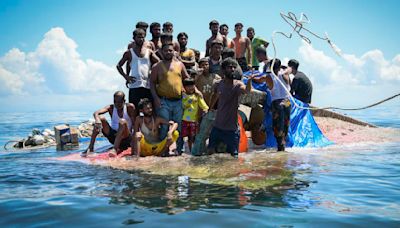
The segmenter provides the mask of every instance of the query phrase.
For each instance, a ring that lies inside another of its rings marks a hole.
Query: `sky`
[[[336,55],[327,43],[311,36],[311,45],[304,42],[295,34],[291,40],[279,35],[275,36],[277,55],[284,62],[292,58],[299,60],[300,70],[310,77],[314,85],[313,104],[319,106],[357,107],[366,105],[400,92],[400,46],[397,42],[400,34],[400,27],[396,23],[400,20],[400,16],[396,11],[400,6],[400,1],[318,1],[314,0],[302,1],[251,1],[251,5],[243,5],[243,1],[151,1],[117,1],[39,0],[32,1],[0,0],[0,112],[57,111],[92,111],[112,103],[112,94],[117,90],[129,91],[125,88],[123,78],[118,73],[115,67],[131,38],[132,31],[138,21],[163,23],[170,20],[174,25],[174,38],[180,32],[186,32],[189,36],[188,46],[203,51],[210,34],[208,23],[214,19],[229,26],[229,37],[234,38],[233,25],[242,21],[245,30],[250,26],[255,27],[256,35],[271,41],[273,31],[290,32],[290,27],[282,20],[280,13],[294,12],[299,18],[300,13],[305,13],[311,22],[304,26],[322,36],[327,33],[332,41],[341,49],[342,56]],[[271,45],[267,50],[269,56],[275,56]],[[149,32],[146,39],[151,39]]]

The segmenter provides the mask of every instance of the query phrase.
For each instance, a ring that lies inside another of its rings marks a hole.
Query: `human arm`
[[[93,116],[95,120],[95,125],[93,130],[97,132],[98,133],[100,132],[102,124],[101,122],[100,115],[101,115],[107,112],[111,112],[109,111],[113,109],[112,108],[111,105],[107,105],[109,106],[105,106],[105,107],[98,110],[93,113]]]
[[[150,50],[150,60],[152,65],[154,65],[160,61],[159,57],[155,54],[155,52]]]
[[[169,125],[169,130],[167,134],[167,138],[168,140],[172,140],[172,134],[176,129],[177,131],[178,125],[178,124],[172,121],[168,121],[160,117],[156,117],[158,118],[156,119],[157,125],[155,126],[159,126],[161,124]]]
[[[135,104],[129,103],[127,103],[127,112],[129,116],[130,120],[131,118],[131,123],[135,123],[136,116],[135,113],[136,110],[134,109],[136,109],[134,105]],[[131,134],[135,131],[132,131],[135,129],[129,129]]]
[[[128,69],[130,69],[130,67],[128,68],[127,66],[127,72],[125,73],[122,67],[126,62],[128,66],[131,60],[131,55],[129,50],[127,50],[123,55],[119,62],[118,61],[117,67],[116,65],[118,71],[123,77],[126,81],[127,83],[131,83],[134,82],[134,78],[133,77],[129,77],[128,72],[129,74]]]
[[[158,72],[159,68],[159,64],[163,64],[160,62],[158,63],[152,67],[152,69],[150,77],[150,89],[153,99],[155,108],[157,109],[158,108],[161,106],[160,99],[157,93],[156,88]]]
[[[210,55],[209,51],[210,47],[210,43],[208,39],[206,42],[206,46],[205,57],[208,57]]]
[[[247,59],[246,57],[247,61],[247,63],[251,68],[252,62],[251,63],[252,54],[251,43],[250,39],[246,37],[246,43]]]

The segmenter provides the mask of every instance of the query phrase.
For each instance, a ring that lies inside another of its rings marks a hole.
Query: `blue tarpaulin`
[[[322,147],[333,144],[330,140],[325,137],[319,128],[312,115],[310,110],[306,109],[297,108],[291,100],[292,106],[291,105],[290,125],[288,135],[286,142],[286,147]],[[252,82],[253,89],[257,89],[266,93],[266,98],[264,102],[264,125],[266,129],[267,137],[265,144],[266,147],[276,147],[277,145],[276,140],[273,134],[272,124],[271,103],[271,93],[266,84],[267,83],[258,83]],[[308,107],[308,104],[294,98],[297,106],[302,107]],[[243,83],[247,84],[247,80],[246,76],[250,75],[252,73],[249,71],[244,73]],[[264,73],[260,73],[257,71],[252,72],[261,76],[266,74]]]

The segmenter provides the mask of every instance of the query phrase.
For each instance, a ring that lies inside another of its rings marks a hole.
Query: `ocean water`
[[[195,181],[182,177],[175,176],[153,175],[137,171],[127,171],[69,161],[60,161],[51,159],[64,156],[77,151],[57,152],[54,147],[36,151],[10,152],[0,148],[0,227],[120,227],[130,225],[154,227],[162,226],[175,227],[273,227],[277,226],[292,227],[337,227],[350,226],[373,227],[400,227],[400,143],[367,144],[347,146],[335,146],[323,149],[290,149],[287,154],[286,169],[292,171],[294,183],[291,187],[279,187],[251,190],[233,186],[226,186]],[[92,116],[89,112],[55,112],[51,113],[5,113],[0,120],[0,142],[1,148],[8,141],[24,137],[34,128],[45,129],[64,122],[76,125]],[[348,114],[380,126],[400,128],[399,110],[398,106],[394,111],[386,107],[379,107],[370,110]],[[81,144],[81,148],[85,148],[88,144]]]

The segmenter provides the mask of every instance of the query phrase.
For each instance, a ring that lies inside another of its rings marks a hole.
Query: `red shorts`
[[[182,129],[181,136],[184,137],[193,137],[197,134],[198,124],[197,122],[190,122],[182,120]]]

